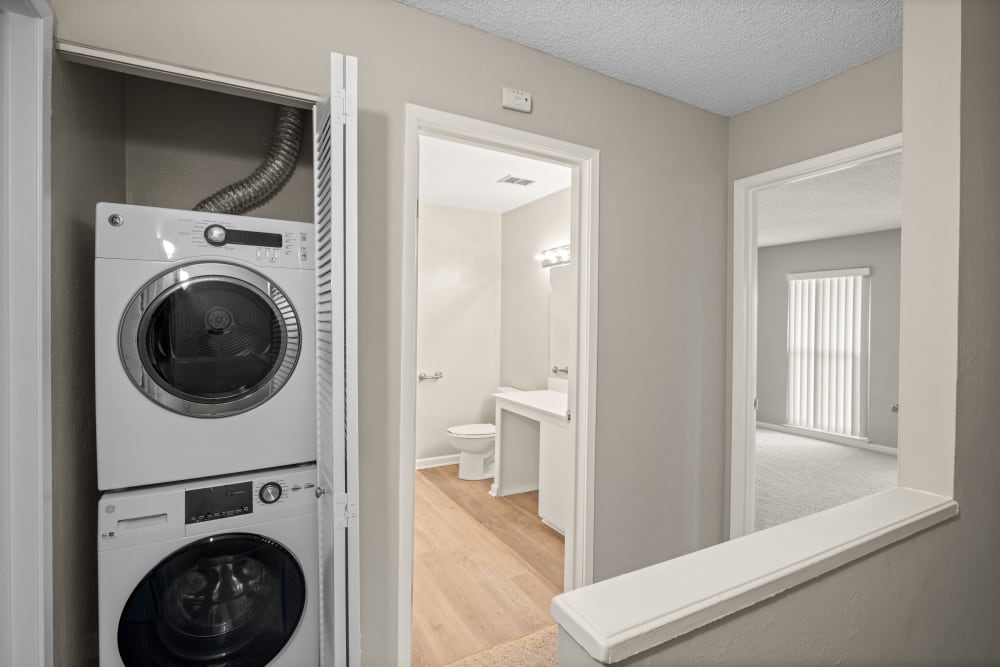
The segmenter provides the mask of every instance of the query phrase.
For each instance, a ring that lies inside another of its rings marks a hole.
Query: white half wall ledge
[[[769,598],[958,515],[956,500],[911,488],[896,488],[604,581],[557,596],[552,602],[552,614],[562,629],[594,659],[607,665],[620,662]]]

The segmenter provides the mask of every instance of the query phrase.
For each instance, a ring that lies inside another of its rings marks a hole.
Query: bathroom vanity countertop
[[[532,418],[540,418],[545,421],[562,425],[567,425],[566,415],[568,406],[568,397],[566,393],[546,389],[539,390],[493,393],[498,408],[507,409]]]

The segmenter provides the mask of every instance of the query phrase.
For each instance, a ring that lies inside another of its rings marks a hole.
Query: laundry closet
[[[98,595],[96,538],[99,530],[95,402],[95,207],[100,202],[189,210],[211,194],[250,175],[269,151],[280,103],[301,108],[302,133],[296,167],[276,196],[245,215],[307,224],[314,222],[313,104],[250,90],[221,92],[191,79],[192,86],[139,74],[72,61],[58,52],[53,58],[51,155],[52,159],[52,486],[53,586],[63,603],[54,609],[54,630],[57,636],[72,624],[78,645],[71,645],[80,665],[98,664]],[[316,474],[299,471],[265,489],[266,479],[247,487],[262,508],[281,497],[283,504],[292,489],[308,491],[312,506],[324,505],[311,497]],[[250,510],[209,505],[197,521]],[[308,325],[312,328],[315,301],[297,307],[309,309]],[[317,571],[296,586],[316,585]],[[312,331],[305,331],[304,340],[309,346],[317,343]],[[236,489],[244,480],[229,477],[224,481]],[[302,259],[306,257],[306,231],[302,232]],[[304,506],[306,493],[301,492],[295,501]],[[189,492],[185,501],[191,513],[192,496]],[[104,501],[101,512],[114,512]],[[141,427],[133,436],[142,440]]]

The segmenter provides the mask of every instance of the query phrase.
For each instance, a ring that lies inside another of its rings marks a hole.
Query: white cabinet
[[[490,492],[495,497],[539,489],[538,513],[546,524],[563,534],[572,519],[573,497],[574,430],[567,419],[568,394],[550,389],[501,393],[495,393],[497,434],[496,440],[494,482]],[[527,440],[509,432],[512,414],[539,423],[538,449],[528,445]]]
[[[563,534],[572,516],[572,479],[573,475],[572,462],[572,429],[567,425],[557,425],[546,422],[540,422],[539,471],[539,515],[546,524]]]

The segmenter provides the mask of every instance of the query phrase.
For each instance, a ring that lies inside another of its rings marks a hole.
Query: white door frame
[[[417,105],[407,104],[404,157],[402,308],[399,519],[398,664],[410,665],[412,633],[412,588],[413,582],[416,389],[417,363],[417,212],[420,134],[432,135],[565,165],[573,169],[573,215],[572,219],[573,261],[578,267],[576,390],[575,405],[570,406],[576,431],[573,518],[566,530],[565,587],[567,591],[593,582],[593,510],[597,350],[598,150]]]
[[[835,172],[868,161],[902,152],[902,137],[900,133],[758,174],[735,180],[733,185],[732,330],[731,428],[730,437],[730,506],[729,539],[753,532],[755,515],[754,498],[754,440],[756,425],[756,411],[754,405],[757,377],[756,323],[757,317],[757,238],[756,197],[763,190]]]
[[[50,139],[52,14],[44,0],[0,0],[0,223],[0,476],[0,665],[51,665],[53,661],[51,472],[50,311]]]

